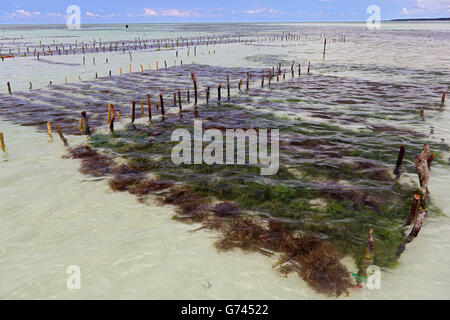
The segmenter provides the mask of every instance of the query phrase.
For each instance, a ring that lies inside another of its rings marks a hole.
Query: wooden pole
[[[131,122],[134,123],[135,119],[135,105],[136,103],[133,99],[132,104],[132,109],[131,118]]]
[[[221,101],[221,87],[222,87],[221,83],[219,83],[218,88],[218,101],[219,105]]]
[[[195,73],[191,73],[191,77],[193,82],[194,87],[195,101],[195,106],[197,106],[198,98],[197,91],[197,87],[196,78],[194,74]]]
[[[114,105],[113,104],[109,104],[111,112],[112,113],[111,118],[109,122],[109,125],[111,133],[115,132],[114,131],[114,127],[115,113]]]
[[[422,209],[419,214],[415,224],[409,235],[407,236],[406,241],[408,243],[410,243],[415,238],[416,238],[419,233],[421,228],[426,214],[426,210],[424,209]]]
[[[164,109],[163,95],[161,93],[160,96],[160,102],[161,110],[162,118],[164,119],[165,114]]]
[[[3,132],[0,132],[0,147],[4,153],[6,153],[6,149],[4,140],[4,136]]]
[[[442,94],[441,103],[441,108],[443,109],[445,105],[446,93],[447,92],[443,92]]]
[[[325,37],[324,41],[323,54],[323,60],[325,60],[326,50],[326,45],[327,41]]]
[[[53,139],[51,125],[50,121],[48,121],[47,124],[48,134],[51,142]]]
[[[152,119],[151,105],[150,100],[150,94],[148,94],[146,95],[147,99],[148,111],[149,120],[151,123]]]
[[[397,175],[400,171],[400,166],[401,166],[405,151],[405,149],[404,145],[401,145],[400,148],[397,161],[396,164],[395,171],[394,169],[394,174],[396,174]]]
[[[111,104],[108,104],[108,107],[107,120],[106,124],[109,124],[110,123],[111,111]]]
[[[230,101],[230,87],[229,76],[227,73],[227,100]]]
[[[89,135],[91,134],[89,124],[88,125],[88,120],[87,115],[85,111],[82,111],[81,114],[82,120],[81,125],[85,135]]]
[[[308,63],[308,67],[307,74],[310,75],[310,60]]]
[[[181,93],[179,89],[178,91],[178,97],[179,111],[181,114],[182,108],[181,97]]]
[[[55,126],[62,142],[63,142],[65,146],[69,146],[68,145],[67,139],[64,136],[59,126],[60,125],[57,125]]]
[[[7,82],[7,86],[9,94],[13,94],[12,93],[10,82]]]
[[[246,76],[246,91],[250,90],[249,89],[249,74],[247,71]]]
[[[413,202],[411,207],[410,214],[408,220],[406,224],[406,226],[409,226],[413,221],[415,217],[417,211],[420,198],[420,197],[416,192],[413,197]]]

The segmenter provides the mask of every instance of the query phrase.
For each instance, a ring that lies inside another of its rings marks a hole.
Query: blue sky
[[[369,5],[378,5],[381,10],[381,19],[425,17],[450,17],[450,0],[278,0],[224,0],[220,1],[202,0],[172,0],[160,1],[138,0],[121,1],[117,0],[72,0],[68,1],[44,0],[2,0],[0,12],[0,24],[59,23],[64,24],[66,20],[66,10],[69,5],[78,5],[81,10],[82,23],[110,23],[119,22],[123,23],[152,22],[236,22],[269,21],[365,21],[369,15],[366,10]]]

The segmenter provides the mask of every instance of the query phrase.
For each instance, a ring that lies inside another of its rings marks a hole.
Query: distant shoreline
[[[450,17],[445,17],[447,18],[412,18],[396,19],[392,19],[388,21],[450,21]]]

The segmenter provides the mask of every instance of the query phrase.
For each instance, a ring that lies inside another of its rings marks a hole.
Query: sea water
[[[49,142],[49,136],[30,127],[22,127],[0,119],[0,131],[4,133],[8,155],[0,154],[0,291],[0,298],[125,299],[129,298],[168,299],[319,299],[328,298],[314,292],[295,273],[284,278],[270,267],[276,259],[257,254],[246,254],[238,250],[218,254],[212,245],[220,235],[210,231],[190,232],[198,226],[178,223],[171,219],[175,212],[171,206],[159,207],[153,199],[144,205],[129,193],[113,193],[105,180],[89,178],[78,173],[79,161],[75,159],[62,159],[67,150],[57,141]],[[26,45],[57,42],[64,43],[145,39],[248,33],[258,36],[291,32],[301,34],[301,40],[295,42],[257,42],[253,45],[231,44],[198,47],[196,56],[181,48],[177,59],[174,50],[131,51],[132,63],[128,52],[85,53],[86,65],[82,64],[82,54],[42,56],[40,61],[32,57],[17,57],[0,63],[1,78],[0,91],[6,92],[6,82],[10,81],[13,91],[28,90],[29,82],[33,82],[33,90],[45,87],[50,83],[59,84],[65,81],[91,80],[95,75],[106,76],[110,70],[117,76],[121,67],[127,73],[130,62],[136,73],[141,65],[154,68],[157,60],[161,68],[165,59],[168,65],[192,63],[237,67],[269,68],[281,61],[311,62],[313,72],[340,77],[395,83],[417,83],[442,86],[442,91],[450,89],[450,23],[435,22],[419,23],[395,22],[382,24],[382,30],[368,30],[363,23],[281,24],[147,24],[132,25],[126,30],[123,25],[83,25],[81,30],[68,30],[63,26],[0,26],[2,53],[19,46],[22,52]],[[353,290],[350,295],[339,299],[448,299],[450,295],[450,167],[436,164],[431,168],[429,189],[435,202],[442,210],[445,216],[428,217],[417,239],[408,245],[396,269],[381,271],[381,288],[372,290],[366,288]],[[448,101],[446,110],[430,121],[424,120],[422,132],[434,128],[433,139],[450,141]],[[67,267],[78,265],[81,271],[81,290],[67,289]],[[83,143],[86,139],[81,136],[67,136],[71,144]],[[328,37],[326,60],[322,61],[323,37]],[[346,42],[333,43],[330,39],[346,35]]]

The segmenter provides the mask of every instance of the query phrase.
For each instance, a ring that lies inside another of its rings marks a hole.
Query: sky
[[[81,23],[152,23],[163,22],[167,23],[188,22],[273,22],[293,21],[304,22],[315,21],[319,22],[332,21],[366,21],[371,14],[367,12],[367,8],[371,5],[379,6],[382,20],[401,18],[450,17],[450,0],[270,0],[224,0],[220,1],[204,0],[168,0],[164,1],[144,0],[57,0],[1,0],[0,15],[0,24],[65,24],[68,16],[67,9],[70,5],[76,5],[80,7],[81,15]]]

